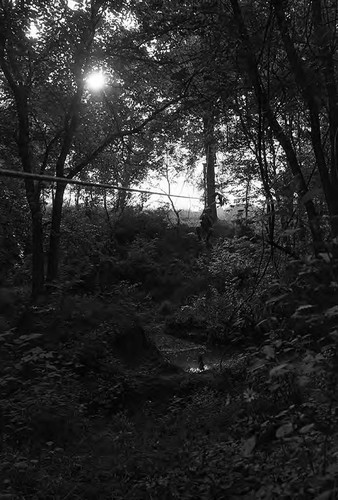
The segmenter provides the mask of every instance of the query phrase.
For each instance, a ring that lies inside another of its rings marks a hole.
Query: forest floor
[[[196,372],[200,370],[199,365],[199,357],[202,356],[204,366],[204,370],[209,370],[218,367],[221,363],[225,365],[226,364],[227,350],[221,347],[206,347],[205,345],[198,343],[165,333],[164,330],[163,325],[159,324],[156,331],[152,333],[151,338],[154,342],[156,346],[166,359],[171,363],[185,370],[185,371]]]
[[[313,500],[338,499],[337,353],[338,335],[337,279],[333,279],[330,265],[319,261],[299,262],[287,285],[276,283],[269,275],[258,292],[256,278],[242,272],[251,269],[242,254],[252,254],[252,243],[240,238],[224,242],[224,254],[213,253],[187,234],[189,228],[175,228],[159,238],[157,228],[152,238],[121,245],[119,260],[109,259],[100,282],[89,263],[84,261],[85,272],[67,276],[37,303],[31,304],[20,286],[0,290],[0,500]],[[230,311],[238,311],[238,303],[247,304],[247,292],[252,298],[252,288],[257,292],[258,300],[236,317]],[[221,268],[220,281],[209,270]],[[201,354],[206,370],[199,370]],[[69,270],[73,272],[76,262],[70,261]],[[229,324],[229,314],[237,320]],[[132,222],[131,228],[143,226]],[[236,270],[229,276],[228,268]]]
[[[216,366],[204,371],[187,371],[195,366],[195,354],[206,351],[204,347],[166,335],[159,322],[154,321],[147,332],[150,338],[156,337],[158,346],[166,355],[177,351],[187,356],[184,368],[168,363],[151,342],[136,360],[124,360],[115,356],[109,348],[99,351],[100,367],[93,355],[107,340],[112,325],[106,323],[94,333],[90,329],[75,340],[65,342],[57,352],[41,344],[39,334],[32,333],[18,337],[12,330],[2,337],[4,375],[1,379],[2,438],[0,460],[0,500],[112,499],[116,500],[223,499],[330,499],[335,487],[332,478],[336,470],[334,451],[331,455],[330,473],[322,474],[323,460],[328,461],[326,449],[334,449],[335,437],[313,427],[307,417],[307,402],[298,405],[286,402],[276,405],[267,394],[257,398],[246,369],[247,355],[230,355],[222,370]]]

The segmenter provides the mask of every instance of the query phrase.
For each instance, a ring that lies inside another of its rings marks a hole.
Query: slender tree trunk
[[[268,225],[267,230],[269,243],[274,242],[275,220],[275,209],[274,198],[271,189],[268,165],[266,154],[265,135],[264,113],[262,111],[261,94],[258,95],[258,109],[259,119],[258,123],[257,152],[257,156],[262,182],[264,188],[266,199],[266,211],[268,218]],[[274,253],[274,248],[271,244],[271,256],[273,259]]]
[[[237,25],[240,39],[244,47],[247,64],[247,73],[250,79],[255,92],[258,103],[260,103],[262,110],[274,135],[283,148],[293,175],[297,182],[297,190],[300,197],[303,197],[308,191],[306,183],[293,146],[291,141],[284,131],[273,112],[266,92],[263,87],[260,76],[255,55],[252,51],[250,40],[244,23],[239,5],[237,0],[230,0],[232,7],[235,21]],[[323,243],[318,216],[314,204],[312,200],[306,200],[304,203],[308,217],[315,253],[318,253],[323,247]]]
[[[43,239],[43,229],[42,220],[41,201],[40,197],[41,191],[39,182],[35,184],[33,179],[25,179],[25,187],[26,195],[30,210],[32,223],[31,227],[32,249],[32,299],[36,298],[44,291],[44,262]],[[28,96],[25,87],[18,85],[17,87],[13,87],[17,109],[19,126],[18,145],[19,154],[24,172],[33,173],[32,158],[30,147],[29,114],[28,111]]]
[[[311,128],[311,139],[323,190],[330,216],[331,229],[334,237],[338,236],[338,185],[336,156],[338,119],[337,114],[338,109],[337,100],[337,93],[334,70],[332,64],[332,56],[327,46],[322,45],[323,38],[321,32],[322,23],[321,14],[321,5],[319,0],[312,0],[313,17],[315,29],[320,50],[323,56],[323,66],[326,83],[326,88],[328,96],[328,106],[329,110],[328,117],[330,133],[331,151],[331,175],[330,175],[325,156],[321,131],[320,114],[320,97],[308,70],[305,66],[303,59],[299,56],[289,31],[289,24],[286,18],[286,10],[289,3],[285,0],[272,0],[276,14],[279,29],[289,63],[298,86],[301,92],[309,113]]]
[[[249,207],[249,197],[251,185],[251,179],[249,176],[246,180],[245,200],[245,219],[246,223],[248,219]]]
[[[94,2],[92,8],[92,18],[93,24],[88,27],[87,31],[87,35],[82,45],[77,52],[75,77],[77,81],[77,87],[70,104],[69,110],[65,117],[63,137],[61,148],[56,164],[55,172],[57,177],[65,177],[65,164],[71,149],[75,135],[79,126],[81,105],[85,85],[84,78],[84,72],[88,65],[89,61],[92,43],[93,42],[97,23],[101,15],[99,13],[101,2]],[[62,217],[63,199],[66,185],[57,183],[53,205],[47,270],[47,280],[50,282],[56,279],[58,274],[60,242],[61,233],[60,235]],[[75,170],[71,170],[68,174],[68,178],[72,178],[75,175],[80,172],[82,168]]]
[[[56,163],[56,176],[61,177],[65,177],[65,164],[71,149],[75,135],[79,126],[81,105],[84,88],[84,70],[88,66],[90,53],[97,23],[100,18],[99,9],[100,11],[101,2],[94,3],[92,9],[92,16],[93,24],[87,28],[87,36],[83,44],[79,49],[77,55],[75,76],[77,80],[77,87],[70,104],[69,111],[66,115],[65,119],[63,137],[60,153]],[[47,274],[47,280],[50,282],[57,278],[59,265],[59,258],[63,201],[64,193],[66,185],[57,183],[53,205],[51,230],[50,235]],[[71,178],[82,170],[77,171],[71,170],[68,174],[68,178]]]
[[[53,205],[51,227],[49,246],[48,262],[47,273],[47,281],[50,282],[56,279],[58,274],[59,261],[60,241],[63,201],[65,186],[64,184],[57,184],[55,194]]]
[[[42,219],[41,215],[41,211],[37,211],[36,213],[32,214],[32,297],[35,299],[43,292],[44,288],[44,261],[43,242]]]
[[[128,191],[124,190],[120,190],[117,195],[117,208],[121,213],[126,209],[129,197],[129,195]],[[126,189],[130,188],[130,184],[127,180],[123,182],[122,183],[122,187]]]
[[[175,215],[177,223],[177,227],[178,226],[181,224],[180,215],[180,210],[176,209],[174,202],[171,195],[171,185],[169,173],[168,165],[166,161],[165,162],[165,176],[167,183],[168,187],[168,191],[167,195],[173,211]]]
[[[338,199],[337,195],[338,191],[338,94],[335,65],[336,41],[336,26],[334,26],[333,32],[330,33],[328,24],[323,21],[321,0],[312,0],[312,11],[314,30],[314,37],[317,47],[318,55],[324,75],[327,94],[330,147],[330,170],[329,174],[330,180],[330,188],[327,194],[328,200],[328,206],[331,207],[331,226],[333,229],[334,236],[338,236]]]
[[[25,74],[19,74],[20,65],[14,48],[19,47],[19,37],[8,28],[11,24],[12,20],[6,29],[0,31],[0,66],[12,91],[17,110],[18,124],[18,149],[24,172],[31,173],[38,170],[33,162],[29,119],[30,113],[28,104],[31,90],[31,71],[24,66],[22,68]],[[63,136],[60,153],[56,165],[56,176],[64,177],[64,166],[72,145],[75,134],[78,127],[81,102],[85,83],[83,78],[85,70],[89,64],[92,45],[96,29],[103,14],[102,2],[93,2],[91,13],[91,18],[83,37],[82,42],[78,45],[72,67],[77,83],[77,88],[65,117],[64,129],[62,134],[57,134],[55,141]],[[37,296],[44,288],[44,265],[42,216],[40,195],[41,187],[39,183],[35,184],[32,179],[25,179],[26,194],[32,218],[32,249],[33,253],[32,266],[32,290],[33,296]],[[55,279],[57,272],[63,197],[65,185],[57,185],[53,204],[52,225],[50,239],[50,248],[48,262],[48,279]],[[45,170],[48,160],[48,145],[47,147],[41,169]],[[84,165],[80,165],[69,178],[81,171]],[[20,34],[22,28],[18,28]]]
[[[216,197],[215,186],[215,175],[216,153],[215,125],[215,118],[213,109],[211,107],[205,114],[203,118],[204,132],[204,144],[206,160],[206,204],[211,210],[212,220],[217,221]]]
[[[77,186],[76,190],[75,199],[75,206],[78,210],[79,206],[80,195],[81,191],[80,186]]]
[[[57,183],[53,202],[52,215],[52,219],[50,235],[47,271],[47,281],[50,282],[57,278],[59,263],[60,235],[62,216],[63,200],[66,184]],[[70,151],[75,134],[78,127],[81,102],[84,87],[83,81],[79,81],[76,93],[74,94],[70,109],[70,113],[65,117],[64,135],[60,153],[57,161],[55,170],[57,177],[65,177],[65,162]]]
[[[297,189],[298,195],[302,198],[308,193],[308,189],[300,166],[294,149],[291,141],[285,133],[271,110],[270,105],[267,113],[270,125],[276,138],[282,146],[288,160],[289,165],[293,175],[297,182]],[[310,199],[304,202],[305,209],[308,217],[309,225],[312,237],[314,249],[316,254],[324,248],[318,213],[312,200]]]

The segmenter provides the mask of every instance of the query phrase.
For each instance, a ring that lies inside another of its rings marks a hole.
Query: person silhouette
[[[213,220],[211,208],[210,207],[206,207],[203,211],[200,217],[200,225],[196,229],[199,240],[201,241],[204,239],[206,243],[208,243],[212,233]]]

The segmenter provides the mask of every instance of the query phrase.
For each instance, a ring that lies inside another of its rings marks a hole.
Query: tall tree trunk
[[[44,288],[44,263],[43,240],[42,215],[40,209],[37,209],[35,213],[32,213],[32,289],[31,287],[33,299],[37,298],[43,292]]]
[[[262,84],[257,64],[256,58],[253,52],[249,37],[244,23],[239,5],[237,0],[230,0],[232,7],[235,21],[237,25],[240,39],[243,45],[247,64],[247,73],[250,79],[256,95],[257,101],[261,106],[262,110],[265,114],[270,127],[275,137],[282,147],[286,156],[291,170],[294,177],[297,181],[297,190],[300,197],[303,197],[308,191],[306,183],[294,149],[291,141],[284,131],[272,110],[267,94]],[[323,243],[318,216],[313,201],[310,199],[304,202],[309,222],[315,253],[318,253],[323,247]]]
[[[0,38],[0,66],[13,93],[17,113],[18,123],[18,150],[22,166],[24,172],[33,173],[33,160],[30,145],[30,137],[29,114],[28,104],[29,92],[28,87],[21,83],[17,83],[13,75],[10,64],[5,56],[5,39],[2,35]],[[44,266],[43,235],[42,216],[40,195],[41,191],[41,187],[39,183],[34,184],[33,179],[25,179],[25,189],[32,220],[31,232],[32,238],[32,297],[35,298],[44,290]],[[10,51],[9,46],[6,50]]]
[[[54,200],[53,205],[51,227],[50,237],[49,244],[48,263],[47,270],[47,281],[50,282],[56,279],[58,274],[59,262],[60,235],[62,216],[63,200],[65,188],[65,184],[60,184],[58,183],[56,187]]]
[[[66,184],[61,183],[57,183],[55,191],[55,196],[53,201],[52,216],[52,221],[50,235],[47,272],[47,281],[51,282],[57,278],[59,263],[60,235],[62,216],[63,200]],[[64,133],[61,149],[56,165],[56,177],[64,177],[65,171],[65,162],[70,151],[75,134],[78,127],[81,102],[84,86],[83,81],[79,81],[77,90],[74,96],[70,107],[70,111],[65,120]]]
[[[214,110],[211,108],[203,115],[204,135],[204,145],[206,160],[206,204],[211,210],[212,220],[217,221],[216,197],[215,186],[215,175],[216,153],[215,124]]]
[[[44,290],[44,262],[43,239],[43,229],[42,220],[41,201],[40,196],[41,190],[39,181],[35,184],[33,179],[25,179],[25,187],[26,195],[31,215],[32,224],[31,228],[32,248],[32,284],[31,289],[33,299],[37,298]],[[26,87],[19,85],[13,88],[17,110],[19,126],[18,143],[18,148],[21,161],[24,172],[33,173],[32,156],[30,146],[30,138],[28,104],[28,96]]]
[[[297,52],[296,48],[289,31],[289,23],[286,17],[286,10],[288,6],[287,0],[272,0],[276,14],[279,29],[290,66],[297,84],[302,94],[304,102],[308,109],[311,127],[311,139],[323,190],[330,216],[331,229],[334,237],[338,236],[338,185],[336,156],[338,119],[337,114],[338,108],[337,101],[337,93],[332,56],[327,46],[323,46],[322,28],[321,5],[319,0],[312,0],[313,17],[317,42],[323,56],[324,73],[328,98],[328,119],[330,132],[331,152],[331,176],[328,168],[322,139],[320,117],[321,96],[318,96],[318,91],[302,59]]]
[[[271,184],[270,182],[268,164],[266,155],[265,132],[264,113],[262,112],[261,93],[258,96],[258,114],[259,116],[257,132],[257,150],[256,155],[260,171],[261,179],[265,193],[266,199],[266,212],[268,217],[267,221],[268,223],[267,230],[269,243],[271,244],[271,257],[273,257],[274,251],[272,244],[274,240],[275,220],[275,209],[274,198],[271,189]]]
[[[130,197],[130,193],[127,191],[130,186],[130,182],[128,178],[124,178],[126,179],[122,179],[121,186],[121,187],[125,189],[119,190],[117,194],[117,201],[116,206],[117,204],[117,210],[122,213],[126,208]]]
[[[248,221],[249,207],[249,197],[251,185],[251,179],[249,176],[246,180],[245,199],[245,219],[246,223]]]
[[[16,49],[20,47],[19,43],[21,35],[25,36],[22,27],[18,27],[18,32],[12,30],[11,20],[10,24],[2,23],[5,28],[0,31],[0,66],[12,91],[17,110],[18,124],[18,149],[24,172],[33,173],[37,170],[32,157],[29,117],[30,113],[28,104],[31,90],[32,74],[34,78],[34,72],[30,66],[20,66],[21,62],[18,62]],[[56,175],[64,178],[64,169],[66,160],[71,148],[78,125],[82,97],[85,83],[83,78],[90,61],[90,55],[96,29],[103,14],[104,7],[100,1],[92,4],[90,21],[74,55],[72,67],[77,84],[76,90],[65,118],[63,134],[58,133],[53,142],[58,141],[62,134],[63,136],[60,153],[56,165]],[[35,297],[43,290],[44,280],[43,229],[40,195],[41,191],[40,183],[36,183],[31,179],[25,179],[26,194],[32,218],[32,247],[33,251],[32,268],[32,292]],[[57,185],[53,206],[52,225],[50,240],[50,250],[48,258],[48,279],[55,279],[57,271],[63,198],[65,185]],[[45,170],[48,160],[48,145],[47,147],[41,169]],[[22,68],[22,75],[18,70]],[[23,59],[27,56],[22,54]],[[79,169],[74,175],[82,169]]]
[[[312,0],[312,11],[314,30],[314,37],[317,47],[318,55],[324,75],[327,95],[329,131],[330,141],[330,171],[329,173],[331,186],[327,195],[329,199],[328,206],[331,207],[331,226],[333,229],[334,236],[338,236],[338,199],[337,195],[338,191],[338,93],[335,66],[336,64],[334,57],[336,52],[336,24],[330,34],[329,25],[323,19],[321,0]],[[334,16],[337,16],[337,7],[332,4],[335,10]]]

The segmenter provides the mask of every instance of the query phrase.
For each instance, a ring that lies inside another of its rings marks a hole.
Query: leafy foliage
[[[94,211],[84,231],[75,224],[71,209],[64,220],[73,244],[64,247],[64,271],[73,283],[92,268],[99,272],[101,262],[114,262],[114,280],[106,280],[104,289],[100,288],[97,273],[95,287],[76,294],[65,282],[53,287],[51,295],[38,304],[24,306],[24,297],[10,289],[2,290],[0,311],[16,328],[5,327],[0,337],[2,357],[0,377],[2,428],[2,473],[7,494],[24,494],[32,499],[39,483],[39,497],[67,495],[71,488],[77,496],[88,497],[88,477],[91,484],[100,484],[100,495],[108,498],[112,490],[117,498],[148,498],[168,495],[172,498],[268,497],[285,494],[300,499],[330,491],[335,477],[334,456],[336,449],[336,306],[334,302],[335,264],[320,259],[292,262],[285,271],[283,280],[272,280],[272,266],[257,286],[259,245],[245,237],[218,243],[210,251],[188,236],[188,228],[168,228],[160,224],[157,214],[149,218],[127,211],[125,227],[122,218],[117,221],[123,236],[119,241],[111,240],[110,225],[99,224],[101,215]],[[206,341],[207,335],[220,343],[236,340],[237,352],[225,347],[217,365],[211,370],[187,373],[171,366],[163,358],[151,339],[161,327],[165,310],[166,330]],[[18,299],[22,301],[17,321],[13,321]],[[86,220],[85,211],[77,210],[76,214]],[[83,254],[76,256],[76,245],[80,245]],[[97,497],[98,491],[95,485],[90,494]],[[181,297],[174,292],[175,287],[181,287]],[[91,259],[94,251],[102,261]],[[70,261],[75,263],[72,278]],[[45,479],[41,488],[41,473]],[[89,238],[83,246],[82,238]]]
[[[108,498],[125,499],[268,498],[323,499],[335,496],[337,473],[337,307],[336,218],[336,177],[327,175],[335,161],[337,141],[337,115],[334,81],[335,11],[332,3],[321,17],[321,2],[313,2],[312,23],[305,23],[304,4],[287,11],[287,3],[259,1],[251,4],[231,0],[227,9],[222,2],[183,3],[143,2],[73,2],[3,3],[1,47],[2,161],[22,169],[106,182],[110,180],[126,188],[143,180],[149,168],[166,175],[170,189],[170,161],[176,162],[178,171],[191,171],[203,149],[203,120],[213,115],[213,142],[223,153],[216,183],[220,191],[229,187],[234,201],[234,230],[212,235],[210,246],[198,241],[188,225],[170,226],[167,210],[147,211],[131,206],[132,198],[124,193],[111,197],[75,190],[75,206],[63,207],[63,185],[51,190],[39,182],[25,181],[26,194],[12,181],[1,181],[3,196],[0,202],[0,278],[5,285],[0,290],[0,473],[6,496],[28,498]],[[166,361],[155,344],[166,332],[177,347],[183,336],[198,342],[199,368],[186,374]],[[47,246],[49,264],[59,252],[59,274],[35,302],[30,302],[25,288],[32,262],[44,275]],[[104,94],[94,96],[83,82],[88,70],[97,65],[107,71],[109,82]],[[204,363],[200,352],[218,344],[217,366]],[[29,36],[32,21],[40,36]],[[305,255],[313,242],[316,257]],[[51,197],[53,209],[44,204]],[[31,218],[32,243],[27,215]],[[259,207],[252,209],[252,196]],[[49,241],[42,236],[50,229]]]
[[[259,247],[253,243],[246,237],[242,237],[222,241],[213,248],[208,270],[211,276],[219,286],[220,290],[228,288],[248,289],[257,275],[256,267],[259,256]]]

